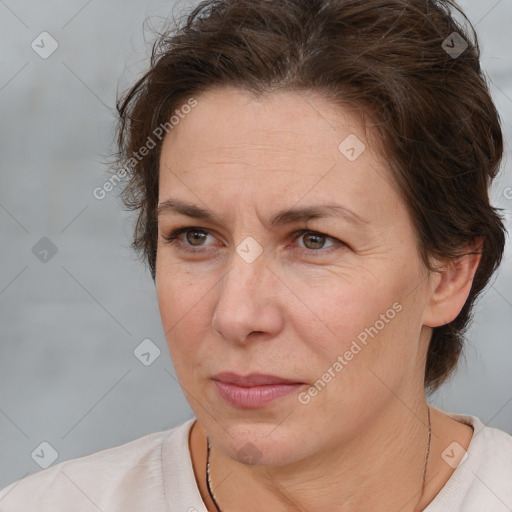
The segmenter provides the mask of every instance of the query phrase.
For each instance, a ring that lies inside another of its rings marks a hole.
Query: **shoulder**
[[[66,506],[78,512],[106,510],[136,509],[131,494],[139,496],[146,503],[165,509],[165,494],[162,482],[162,448],[165,443],[182,445],[193,420],[188,421],[167,430],[149,434],[124,444],[110,448],[85,456],[65,461],[16,481],[0,491],[0,512],[34,511],[43,512],[62,509]],[[151,489],[147,496],[144,491]]]
[[[478,475],[485,479],[488,479],[499,486],[504,486],[508,493],[508,497],[511,501],[507,504],[512,508],[512,436],[502,430],[495,428],[486,426],[480,422],[481,426],[479,430],[475,429],[473,441],[481,445],[482,457]]]
[[[508,482],[508,488],[512,492],[512,436],[504,431],[496,428],[487,426],[479,419],[473,416],[464,416],[467,420],[471,421],[474,431],[470,446],[469,453],[474,452],[474,457],[479,459],[479,473],[483,476],[489,475],[492,476],[507,475],[509,477]]]
[[[472,469],[471,485],[466,498],[475,510],[485,510],[489,512],[509,512],[512,508],[512,436],[505,432],[496,428],[486,426],[475,417],[475,430],[472,442],[473,446],[472,455],[475,459],[475,464],[467,469]]]
[[[472,426],[474,430],[472,438],[466,453],[445,486],[427,509],[428,512],[438,512],[446,510],[470,512],[509,512],[512,508],[512,436],[502,430],[487,426],[476,416],[448,413],[450,417]]]

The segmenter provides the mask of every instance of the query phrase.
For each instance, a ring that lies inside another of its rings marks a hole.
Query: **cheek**
[[[332,280],[308,289],[300,284],[293,290],[301,300],[296,302],[298,306],[293,319],[289,318],[301,342],[307,345],[308,359],[312,375],[326,382],[337,381],[329,388],[355,393],[375,392],[374,386],[378,384],[376,375],[381,375],[393,387],[402,374],[415,364],[417,347],[419,310],[412,297],[407,295],[407,278],[383,270],[379,275],[388,277],[387,281],[366,271],[357,273],[358,278]]]
[[[370,264],[360,268],[314,271],[298,273],[283,269],[275,285],[283,292],[277,294],[273,305],[282,317],[283,333],[276,333],[277,339],[296,355],[295,362],[299,365],[308,364],[310,377],[320,377],[331,368],[339,356],[344,357],[343,373],[348,382],[370,368],[377,372],[390,367],[394,372],[407,361],[413,344],[414,320],[415,311],[404,299],[408,282],[407,275],[399,276],[380,261],[375,260]],[[157,261],[156,287],[161,318],[171,357],[177,373],[181,373],[187,382],[210,355],[203,341],[215,338],[211,325],[219,276],[210,272],[202,276],[185,265],[175,263],[166,266],[162,260],[159,268]]]
[[[209,284],[208,276],[199,276],[197,269],[191,270],[191,266],[182,264],[176,260],[168,257],[165,248],[159,248],[159,256],[157,260],[155,281],[158,303],[164,327],[166,331],[183,322],[190,322],[192,317],[196,320],[204,318],[204,314],[199,316],[198,311],[207,299],[207,293],[213,284]]]
[[[334,276],[316,282],[314,286],[301,279],[296,279],[292,288],[294,293],[293,300],[294,307],[287,306],[288,313],[292,313],[294,317],[287,319],[294,323],[294,331],[309,333],[303,339],[320,355],[332,357],[332,353],[342,353],[349,348],[352,340],[357,339],[362,342],[376,331],[371,328],[377,323],[377,331],[384,331],[395,318],[400,307],[397,303],[398,295],[395,291],[394,283],[385,282],[359,270],[349,278]]]
[[[177,373],[182,373],[186,367],[196,367],[202,363],[198,352],[199,346],[211,324],[207,312],[207,288],[200,286],[189,277],[186,272],[179,272],[173,271],[172,275],[157,270],[156,279],[157,299],[163,328],[172,361]],[[188,381],[187,374],[182,375]]]

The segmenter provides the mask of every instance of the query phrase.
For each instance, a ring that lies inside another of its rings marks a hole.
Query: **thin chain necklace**
[[[218,512],[222,512],[214,496],[213,492],[211,488],[210,473],[210,442],[207,436],[207,454],[206,477],[207,488],[210,496]],[[420,500],[422,499],[425,485],[426,473],[428,462],[430,450],[431,440],[431,426],[430,411],[430,407],[428,407],[428,438],[426,454],[423,473],[422,484],[422,490]]]

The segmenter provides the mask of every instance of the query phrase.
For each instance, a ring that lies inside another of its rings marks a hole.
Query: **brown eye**
[[[203,241],[205,240],[208,235],[204,231],[198,230],[189,230],[185,232],[185,236],[187,241],[190,245],[197,246],[201,246]]]
[[[302,237],[304,244],[306,248],[314,250],[323,248],[323,244],[324,245],[327,238],[326,236],[314,233],[305,233]]]
[[[196,252],[205,251],[203,248],[209,244],[203,243],[209,235],[208,231],[200,228],[188,227],[184,227],[175,230],[169,234],[162,236],[166,243],[177,246],[181,250],[192,253]],[[184,240],[182,239],[182,235],[184,235]]]
[[[210,252],[216,248],[205,249],[209,244],[205,243],[208,236],[213,236],[205,229],[187,226],[177,229],[172,232],[168,235],[161,235],[166,243],[177,246],[177,248],[183,251],[197,254]],[[319,256],[330,252],[329,250],[339,246],[343,247],[347,245],[337,239],[321,233],[303,229],[293,233],[294,240],[303,240],[302,246],[298,246],[306,256]],[[325,246],[326,241],[330,241],[331,245]]]
[[[298,246],[303,249],[306,253],[317,254],[326,253],[330,249],[337,244],[345,245],[336,239],[321,233],[316,232],[308,230],[301,230],[295,233],[296,240],[302,240],[303,247]],[[325,245],[326,241],[331,241],[331,245],[326,247]]]

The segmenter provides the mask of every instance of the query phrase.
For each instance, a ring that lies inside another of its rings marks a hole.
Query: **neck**
[[[343,512],[353,512],[367,510],[371,507],[381,510],[411,512],[424,509],[423,480],[428,444],[428,409],[424,400],[413,412],[396,400],[372,426],[343,443],[329,446],[322,452],[290,464],[268,466],[247,466],[234,460],[213,444],[211,448],[210,465],[212,490],[222,512],[240,511],[255,512],[265,508],[278,512],[291,510],[323,511],[328,508],[339,510],[341,503]]]

